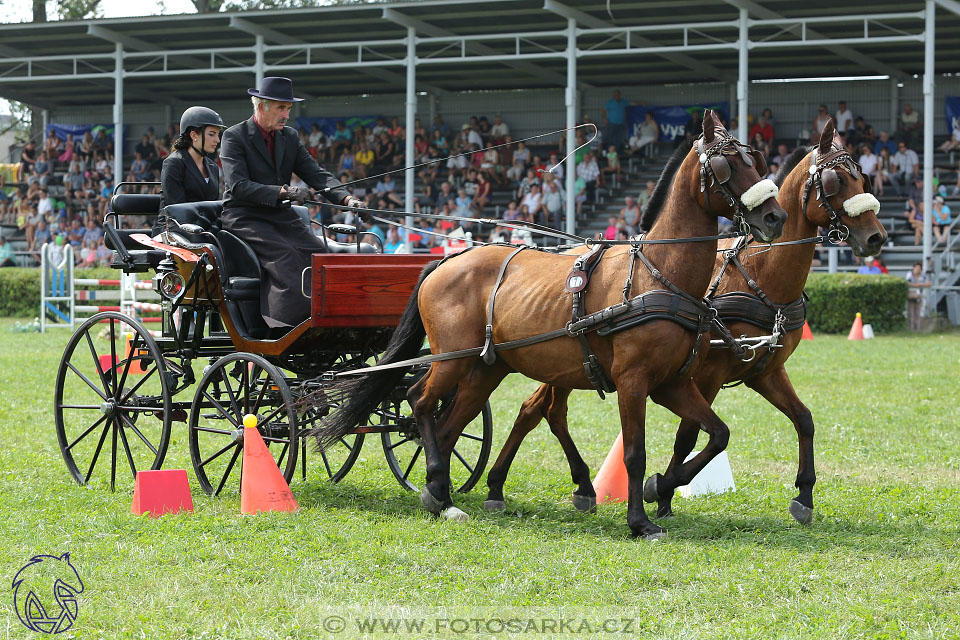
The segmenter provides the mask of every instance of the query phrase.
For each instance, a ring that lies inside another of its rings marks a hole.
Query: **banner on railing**
[[[626,109],[627,137],[640,136],[640,128],[648,111],[652,112],[654,118],[658,125],[660,141],[673,141],[685,135],[687,123],[691,120],[693,112],[697,110],[702,111],[708,108],[718,112],[724,122],[728,124],[729,102],[715,102],[717,103],[662,106],[631,106]]]
[[[947,96],[945,99],[945,109],[946,121],[948,132],[952,132],[958,128],[958,121],[960,121],[960,96]]]
[[[326,136],[331,137],[336,130],[336,125],[340,122],[344,122],[346,128],[351,131],[355,130],[358,126],[363,126],[369,128],[373,127],[380,115],[360,115],[362,116],[340,117],[300,117],[296,118],[296,125],[297,129],[304,128],[309,134],[311,125],[316,124],[321,132]]]
[[[61,124],[49,123],[46,128],[45,133],[47,137],[53,130],[59,139],[66,140],[68,134],[72,135],[74,140],[79,143],[88,131],[96,138],[100,129],[104,130],[105,134],[108,139],[113,140],[115,128],[113,124]],[[127,128],[125,127],[125,133]]]

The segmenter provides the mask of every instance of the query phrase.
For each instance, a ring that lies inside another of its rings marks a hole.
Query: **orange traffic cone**
[[[618,436],[595,478],[593,484],[596,494],[598,503],[617,502],[626,501],[628,497],[628,481],[626,469],[623,461],[624,453],[622,431]]]
[[[244,431],[243,458],[241,489],[241,513],[246,514],[255,514],[262,511],[297,511],[299,507],[286,481],[257,429],[257,417],[248,413],[243,419]]]
[[[166,514],[183,511],[190,512],[194,511],[186,470],[182,469],[171,469],[167,470],[142,470],[137,472],[131,511],[134,515],[142,515],[147,512],[153,518]]]
[[[848,336],[848,340],[864,340],[863,327],[863,323],[861,313],[858,312],[853,323],[852,327]]]
[[[801,340],[815,340],[809,325],[805,320],[802,331]]]

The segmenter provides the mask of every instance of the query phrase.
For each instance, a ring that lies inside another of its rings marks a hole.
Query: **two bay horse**
[[[588,310],[633,310],[632,323],[583,333],[586,346],[574,335],[560,330],[571,321],[570,272],[574,257],[496,244],[473,249],[426,268],[380,363],[389,365],[417,355],[425,335],[434,355],[554,333],[554,339],[502,350],[486,349],[482,355],[433,362],[425,375],[409,389],[407,397],[422,438],[426,460],[426,482],[420,497],[428,511],[455,520],[467,515],[452,505],[448,464],[454,443],[504,377],[513,371],[561,388],[593,389],[590,378],[601,375],[616,386],[630,483],[628,524],[634,536],[657,539],[665,531],[646,517],[641,496],[645,467],[645,403],[648,396],[686,420],[703,425],[710,435],[708,451],[683,465],[694,475],[727,441],[729,430],[697,389],[688,373],[705,355],[712,313],[700,300],[709,283],[717,245],[717,222],[720,215],[734,219],[764,243],[780,236],[786,215],[775,199],[776,186],[758,174],[757,155],[735,139],[709,110],[704,118],[703,133],[693,148],[674,155],[669,176],[662,180],[653,197],[663,204],[645,240],[690,240],[642,246],[642,252],[624,244],[610,248],[595,267],[582,301]],[[336,384],[344,403],[326,418],[317,435],[322,447],[359,425],[396,388],[406,369],[380,369]],[[654,298],[688,315],[644,315],[645,303]],[[587,347],[597,366],[592,376],[584,362]],[[439,400],[454,392],[442,415],[437,415]],[[639,294],[633,306],[624,304],[629,292]]]
[[[818,228],[827,229],[834,240],[846,240],[858,256],[877,255],[888,237],[878,218],[879,202],[872,194],[870,182],[844,148],[831,120],[823,131],[819,144],[812,148],[800,147],[792,153],[774,180],[780,186],[778,202],[789,214],[780,243],[804,240],[817,236]],[[813,515],[813,487],[816,480],[813,449],[814,427],[811,413],[798,397],[783,365],[800,343],[802,322],[784,334],[779,347],[746,363],[729,348],[712,348],[705,363],[694,373],[694,382],[706,400],[712,403],[722,386],[742,381],[786,415],[795,425],[799,442],[799,466],[795,484],[800,493],[790,502],[789,511],[798,522],[809,523]],[[730,313],[720,304],[726,294],[734,294],[742,301],[744,292],[755,298],[756,318],[762,317],[765,304],[747,280],[749,276],[773,306],[780,309],[802,302],[803,289],[814,257],[815,244],[802,242],[775,247],[743,258],[743,271],[728,264],[724,254],[719,252],[715,269],[717,302],[721,318],[734,336],[759,336],[771,333],[771,323],[742,321],[743,306]],[[596,502],[589,469],[569,436],[567,421],[567,400],[572,390],[544,384],[523,404],[512,430],[488,476],[488,497],[485,507],[495,509],[504,508],[503,486],[510,466],[524,437],[545,417],[567,456],[573,480],[578,486],[573,499],[578,509],[591,510]],[[697,442],[700,426],[692,420],[681,418],[672,457],[665,473],[652,476],[645,485],[644,499],[658,502],[658,517],[672,515],[671,501],[676,488],[693,480],[682,463]],[[729,249],[735,241],[724,241],[723,246]]]

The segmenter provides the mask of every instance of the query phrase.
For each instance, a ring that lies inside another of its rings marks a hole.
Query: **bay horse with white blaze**
[[[763,350],[747,363],[728,348],[712,348],[705,363],[696,370],[693,380],[705,399],[711,404],[723,385],[744,382],[792,420],[799,439],[799,466],[795,484],[800,493],[791,501],[789,511],[798,522],[809,523],[813,515],[813,487],[816,480],[813,449],[814,429],[811,412],[798,398],[784,366],[800,341],[803,323],[803,290],[816,248],[809,241],[770,248],[746,257],[740,266],[732,266],[730,259],[744,251],[718,253],[712,298],[722,320],[734,336],[756,337],[769,334],[779,311],[788,323],[777,348]],[[844,148],[831,119],[816,147],[795,149],[774,180],[780,186],[778,201],[789,215],[779,242],[787,243],[815,237],[819,228],[828,229],[831,239],[847,241],[858,256],[877,255],[888,237],[877,217],[880,202],[872,195],[870,182]],[[523,404],[510,435],[488,475],[487,508],[504,508],[503,488],[509,468],[524,437],[545,418],[564,449],[576,488],[573,504],[584,511],[595,506],[595,493],[587,466],[570,437],[567,422],[567,401],[571,390],[544,384]],[[693,476],[683,473],[683,461],[695,446],[701,425],[682,417],[677,434],[673,456],[664,474],[656,474],[646,482],[644,496],[648,502],[658,501],[658,517],[672,515],[671,501],[676,488],[689,483]],[[729,250],[740,241],[722,241]]]
[[[514,372],[563,388],[592,389],[583,349],[591,350],[595,371],[617,387],[630,489],[627,523],[635,537],[660,538],[664,529],[649,521],[643,506],[645,400],[649,396],[684,419],[703,425],[710,435],[708,451],[681,466],[695,473],[726,444],[729,429],[704,400],[687,372],[703,357],[713,315],[700,299],[708,285],[717,244],[717,218],[732,217],[764,242],[780,236],[786,215],[775,199],[776,185],[757,174],[757,156],[729,134],[713,113],[708,111],[695,149],[677,156],[676,177],[661,188],[662,209],[645,240],[688,239],[692,241],[646,245],[641,249],[623,245],[610,248],[594,268],[583,305],[609,314],[580,334],[570,332],[572,295],[565,291],[573,257],[529,249],[498,245],[476,248],[426,268],[380,364],[391,364],[417,355],[425,335],[435,355],[552,333],[553,339],[509,349],[485,350],[484,355],[433,362],[425,375],[409,389],[407,397],[422,438],[426,460],[426,482],[420,497],[427,510],[451,519],[465,519],[467,514],[454,507],[450,496],[449,461],[454,442],[507,374]],[[317,432],[321,447],[360,425],[395,387],[407,369],[382,369],[337,383],[344,401]],[[437,415],[439,401],[452,392],[455,398]]]

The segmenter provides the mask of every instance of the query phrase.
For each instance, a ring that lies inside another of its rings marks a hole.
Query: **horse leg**
[[[439,445],[438,449],[442,462],[441,472],[446,474],[443,484],[447,487],[447,502],[440,514],[447,519],[460,520],[467,520],[467,514],[452,505],[449,492],[450,488],[449,468],[451,455],[466,425],[480,414],[488,398],[508,373],[510,369],[498,363],[492,366],[479,364],[474,366],[458,386],[454,397],[438,423],[435,434]]]
[[[625,375],[617,379],[618,397],[624,448],[624,462],[628,477],[628,505],[627,520],[633,536],[652,540],[665,536],[665,530],[650,521],[645,511],[642,498],[645,469],[645,415],[647,391],[646,380],[638,376]]]
[[[596,511],[596,495],[591,478],[589,468],[583,459],[569,434],[567,418],[568,410],[567,401],[572,390],[553,387],[554,398],[547,411],[546,417],[552,432],[560,443],[566,456],[570,470],[573,483],[579,486],[572,496],[573,505],[577,510],[592,512]]]
[[[444,458],[441,454],[436,435],[437,427],[436,415],[440,398],[451,391],[463,376],[463,362],[449,361],[433,364],[426,374],[407,390],[407,399],[420,432],[426,464],[426,479],[420,495],[424,507],[432,513],[437,514],[452,505],[449,488],[449,469],[444,469]]]
[[[785,369],[781,367],[746,383],[793,421],[797,433],[799,449],[798,472],[795,485],[799,490],[799,495],[791,501],[789,509],[792,516],[800,523],[807,524],[812,521],[814,508],[812,493],[816,478],[814,459],[814,425],[811,413],[798,397]]]
[[[487,510],[505,510],[505,503],[503,488],[507,475],[521,443],[528,433],[534,429],[547,414],[547,409],[552,399],[552,386],[543,383],[522,405],[509,435],[496,460],[488,473],[487,481],[488,489],[487,499],[482,507]]]
[[[674,445],[673,455],[663,475],[665,477],[674,477],[677,467],[683,463],[696,446],[701,428],[699,423],[689,419],[682,418],[678,427]],[[704,399],[711,404],[718,393],[723,381],[717,376],[711,376],[704,380],[697,381],[697,385]],[[648,502],[658,501],[657,518],[668,518],[673,516],[672,505],[672,494],[662,499],[658,498],[654,492],[650,491],[645,497]]]
[[[699,425],[709,436],[708,442],[702,451],[689,461],[677,463],[669,476],[655,474],[648,479],[644,486],[644,499],[650,502],[658,500],[658,513],[664,510],[669,513],[673,495],[677,487],[689,484],[696,475],[718,454],[726,448],[729,438],[729,430],[726,424],[716,415],[691,378],[689,378],[676,385],[663,387],[651,395],[654,401],[672,411],[682,419]]]

